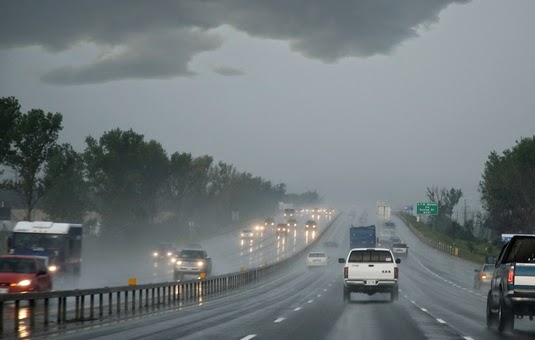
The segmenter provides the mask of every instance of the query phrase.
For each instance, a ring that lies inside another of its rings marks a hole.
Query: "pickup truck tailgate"
[[[394,280],[394,265],[391,263],[349,263],[348,268],[348,278],[352,280],[365,280],[369,279],[388,280]]]
[[[515,292],[530,292],[535,293],[535,264],[529,263],[517,263],[515,266],[514,289]]]

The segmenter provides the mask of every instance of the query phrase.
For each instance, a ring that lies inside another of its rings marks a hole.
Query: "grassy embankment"
[[[428,244],[436,248],[444,251],[458,257],[477,263],[483,263],[486,255],[493,255],[497,256],[500,250],[499,248],[493,245],[489,241],[483,240],[478,240],[470,241],[452,238],[452,237],[445,233],[435,229],[430,225],[421,222],[417,222],[416,217],[411,215],[402,214],[400,217],[410,224],[411,230],[421,239]],[[455,250],[457,247],[457,253]]]

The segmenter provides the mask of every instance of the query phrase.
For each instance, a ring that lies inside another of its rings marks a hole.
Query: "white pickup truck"
[[[392,302],[398,299],[398,275],[399,271],[397,266],[401,261],[395,258],[391,250],[383,248],[358,248],[350,250],[346,259],[340,258],[338,263],[345,263],[344,270],[344,280],[343,295],[344,301],[349,301],[351,292],[362,293],[370,295],[377,293],[389,293]]]

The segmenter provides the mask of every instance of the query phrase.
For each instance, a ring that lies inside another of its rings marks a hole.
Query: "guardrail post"
[[[78,320],[79,318],[79,312],[80,298],[81,297],[77,296],[75,298],[75,320]]]
[[[146,302],[145,307],[148,308],[149,306],[149,289],[146,289],[145,292],[145,296]]]
[[[29,314],[30,312],[29,318],[30,324],[30,328],[32,331],[35,327],[35,299],[31,299],[30,301],[29,299]]]
[[[157,287],[157,305],[161,304],[160,303],[160,287]]]
[[[103,295],[101,292],[99,295],[99,318],[100,320],[103,316]]]
[[[49,323],[49,298],[45,298],[44,301],[44,326],[47,327]],[[1,331],[0,333],[1,335]]]
[[[113,294],[114,293],[110,292],[108,294],[108,315],[111,316],[112,314],[112,309],[113,305],[112,304]]]
[[[119,290],[116,294],[116,299],[117,307],[116,309],[117,315],[120,315],[121,308],[120,307],[120,303],[121,299],[120,295],[120,291]]]
[[[124,293],[125,299],[125,305],[124,309],[126,313],[128,310],[128,291],[127,289]]]
[[[83,295],[79,298],[81,299],[80,312],[80,320],[84,320],[85,301],[85,295]]]
[[[95,313],[93,310],[95,307],[95,296],[96,295],[93,294],[89,295],[89,319],[93,320],[95,317]]]
[[[0,301],[0,336],[2,336],[4,328],[4,302],[2,301]]]
[[[135,312],[136,298],[136,290],[132,290],[132,311]]]
[[[152,290],[152,295],[151,304],[153,309],[154,309],[155,303],[155,288],[150,289]]]
[[[19,326],[19,318],[20,306],[20,302],[19,300],[15,300],[14,317],[14,328],[15,332],[18,332]]]
[[[58,298],[57,307],[57,323],[59,324],[61,323],[62,307],[62,303],[61,305],[62,298],[60,297]]]

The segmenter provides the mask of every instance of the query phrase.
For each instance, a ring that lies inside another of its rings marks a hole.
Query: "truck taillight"
[[[347,279],[348,277],[348,267],[344,267],[344,279]]]
[[[514,284],[514,279],[515,269],[514,267],[510,267],[508,271],[507,283],[510,284]]]
[[[394,278],[397,279],[398,279],[399,271],[398,267],[395,267],[394,270]]]

